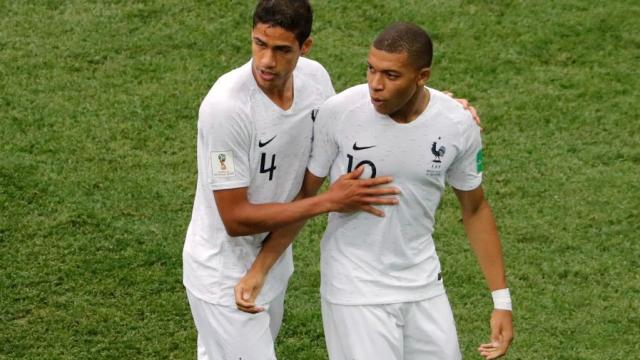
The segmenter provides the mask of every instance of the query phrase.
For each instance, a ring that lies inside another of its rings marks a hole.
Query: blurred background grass
[[[199,103],[218,76],[246,62],[250,56],[250,24],[254,1],[44,1],[0,1],[0,324],[0,358],[195,358],[195,331],[181,282],[181,249],[192,205],[196,176],[195,153],[196,116]],[[637,65],[640,61],[640,4],[634,1],[402,1],[312,1],[315,10],[314,47],[310,56],[326,66],[338,91],[365,81],[365,61],[369,43],[378,32],[394,20],[412,21],[428,29],[436,43],[432,86],[472,100],[483,118],[486,168],[484,186],[500,225],[515,308],[516,338],[508,359],[629,359],[640,350],[640,246],[639,241],[640,151]],[[465,358],[479,358],[474,349],[487,339],[491,301],[462,229],[455,199],[448,191],[438,213],[436,240]],[[297,270],[290,283],[284,324],[276,348],[280,359],[326,359],[319,306],[318,244],[326,220],[322,217],[310,221],[294,246]]]

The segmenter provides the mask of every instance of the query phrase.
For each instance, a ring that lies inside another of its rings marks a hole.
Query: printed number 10
[[[349,172],[353,171],[353,169],[360,167],[360,166],[369,165],[371,169],[371,178],[375,178],[376,174],[376,167],[374,163],[372,161],[368,160],[364,160],[359,162],[355,167],[355,168],[353,166],[354,158],[351,154],[347,154],[348,160],[348,167],[347,172]]]

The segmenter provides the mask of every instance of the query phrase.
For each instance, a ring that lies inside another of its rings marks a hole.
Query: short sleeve
[[[226,104],[218,102],[204,102],[200,109],[198,124],[198,135],[199,169],[203,174],[204,184],[211,190],[229,189],[249,186],[250,178],[249,156],[251,140],[251,133],[247,121],[242,121],[241,115],[235,110],[233,104]]]
[[[460,129],[462,133],[461,136],[460,151],[447,171],[446,180],[454,188],[465,191],[469,191],[474,189],[481,185],[483,168],[483,151],[480,133],[480,129],[469,114],[465,114],[465,119],[463,119]]]
[[[338,153],[338,145],[335,137],[336,131],[335,127],[337,123],[334,111],[331,110],[330,102],[325,102],[320,108],[315,120],[313,129],[313,138],[311,154],[308,166],[308,170],[315,175],[319,177],[326,177],[329,173],[332,164]]]

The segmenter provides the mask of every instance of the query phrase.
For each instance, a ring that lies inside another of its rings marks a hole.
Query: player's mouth
[[[271,81],[276,77],[276,73],[264,70],[258,69],[258,71],[257,71],[260,78],[265,81]]]
[[[371,101],[374,106],[380,106],[384,104],[385,102],[385,100],[379,98],[373,97],[371,97]]]

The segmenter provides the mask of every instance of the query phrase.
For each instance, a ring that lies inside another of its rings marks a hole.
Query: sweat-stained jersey
[[[197,150],[198,179],[192,218],[187,231],[183,253],[183,283],[198,298],[214,304],[235,306],[234,287],[251,266],[267,233],[249,236],[231,237],[226,233],[213,196],[214,190],[248,187],[248,195],[250,203],[291,202],[299,192],[310,153],[313,119],[319,105],[335,93],[328,74],[319,63],[301,57],[293,73],[294,99],[290,109],[283,110],[274,104],[257,85],[251,71],[251,62],[220,77],[212,87],[200,106],[198,125]],[[292,254],[290,246],[270,271],[257,303],[266,304],[283,291],[293,270]]]
[[[382,218],[364,212],[348,213],[331,213],[321,246],[321,291],[323,298],[332,303],[350,305],[381,304],[422,300],[444,293],[440,271],[440,265],[432,237],[435,215],[446,182],[455,188],[466,191],[478,188],[482,179],[482,149],[480,131],[469,113],[453,99],[436,90],[425,88],[431,94],[428,106],[420,116],[410,123],[400,124],[389,117],[376,112],[370,101],[368,86],[364,84],[353,87],[333,97],[321,106],[314,127],[314,137],[311,158],[307,169],[317,176],[330,176],[331,182],[359,166],[365,167],[362,177],[393,176],[393,185],[401,190],[398,205],[381,207],[386,216]]]

